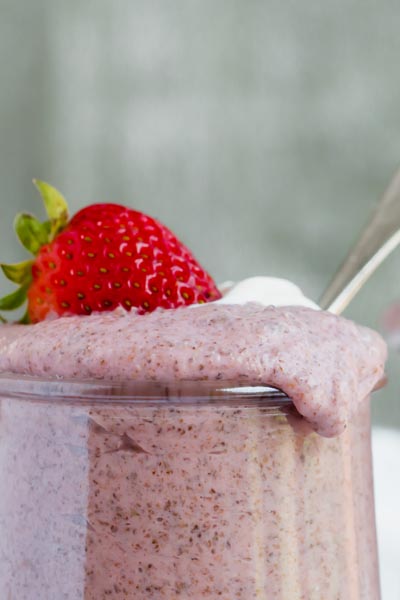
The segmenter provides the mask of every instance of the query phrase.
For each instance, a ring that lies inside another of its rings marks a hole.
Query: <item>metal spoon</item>
[[[338,314],[342,312],[376,269],[400,243],[400,169],[399,167],[390,183],[380,200],[371,218],[353,247],[323,294],[320,299],[319,304],[322,309]]]

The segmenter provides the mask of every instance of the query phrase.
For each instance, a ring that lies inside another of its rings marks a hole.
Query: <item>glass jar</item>
[[[2,375],[0,379],[0,598],[10,600],[192,599],[237,599],[378,600],[379,594],[370,445],[369,400],[365,402],[344,434],[328,440],[310,431],[287,397],[268,388],[237,388],[233,382],[181,382],[176,384],[55,381]]]

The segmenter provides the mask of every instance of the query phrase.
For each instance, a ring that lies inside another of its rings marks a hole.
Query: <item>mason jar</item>
[[[174,382],[154,383],[50,380],[2,374],[0,380],[0,598],[6,600],[201,599],[248,600],[378,600],[379,588],[371,463],[369,400],[365,401],[344,433],[336,438],[324,438],[310,430],[285,394],[262,387],[238,387],[235,382]]]

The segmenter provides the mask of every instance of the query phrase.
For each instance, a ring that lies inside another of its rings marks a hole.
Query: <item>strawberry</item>
[[[15,222],[16,232],[23,245],[34,254],[34,259],[13,265],[0,264],[8,279],[20,285],[19,289],[0,300],[0,310],[13,310],[28,301],[27,312],[22,321],[34,323],[53,315],[87,315],[95,311],[110,311],[119,306],[129,311],[133,306],[141,313],[149,312],[159,307],[168,309],[195,303],[202,303],[218,299],[221,295],[209,274],[201,267],[191,253],[175,236],[169,229],[151,217],[129,208],[115,204],[93,204],[81,210],[69,221],[67,204],[59,192],[44,182],[35,181],[42,196],[50,220],[43,223],[28,214],[18,215]]]

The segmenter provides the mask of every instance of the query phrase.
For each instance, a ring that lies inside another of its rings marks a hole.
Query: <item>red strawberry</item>
[[[35,254],[35,259],[14,265],[0,265],[7,277],[21,286],[17,291],[0,300],[0,309],[5,310],[16,308],[28,299],[27,317],[23,321],[33,323],[43,320],[49,315],[89,314],[94,311],[108,311],[120,306],[128,310],[135,306],[142,313],[152,311],[158,307],[171,308],[197,303],[202,303],[218,299],[221,295],[209,274],[205,272],[187,248],[163,225],[154,219],[137,211],[115,204],[98,204],[89,206],[79,211],[68,223],[68,209],[65,201],[59,192],[44,182],[36,182],[43,197],[50,221],[41,223],[29,215],[19,215],[16,220],[16,231],[24,246]]]

